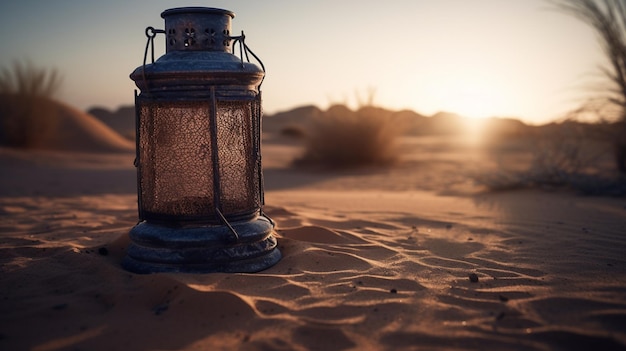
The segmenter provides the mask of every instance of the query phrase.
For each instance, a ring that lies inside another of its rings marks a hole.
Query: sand
[[[585,197],[564,191],[521,190],[493,193],[474,185],[466,174],[477,168],[488,169],[490,163],[451,140],[420,139],[407,144],[415,150],[396,168],[336,172],[290,168],[289,163],[300,151],[297,145],[266,138],[263,149],[266,184],[266,213],[276,221],[278,242],[284,258],[275,266],[256,274],[132,274],[121,268],[130,229],[138,221],[133,152],[26,151],[0,147],[0,350],[496,350],[626,350],[626,202],[625,198]]]

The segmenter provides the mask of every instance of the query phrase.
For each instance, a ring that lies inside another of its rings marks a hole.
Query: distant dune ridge
[[[135,136],[135,110],[134,106],[122,106],[115,111],[111,111],[102,107],[93,107],[87,110],[88,114],[92,115],[120,134],[127,139],[134,140]]]
[[[97,152],[126,152],[134,149],[135,127],[135,106],[123,106],[114,111],[101,107],[92,107],[85,112],[61,102],[40,98],[37,108],[45,110],[46,123],[36,123],[42,128],[34,128],[28,132],[34,134],[35,142],[29,148],[76,151]],[[457,114],[446,112],[440,112],[428,117],[410,110],[393,111],[378,107],[366,107],[392,119],[401,126],[404,136],[427,136],[460,135],[466,131],[468,120]],[[306,136],[315,120],[321,118],[326,114],[343,109],[350,112],[348,107],[341,105],[332,106],[326,111],[312,105],[307,105],[263,116],[262,132],[273,135],[288,134]],[[493,138],[529,135],[541,133],[552,133],[568,123],[552,123],[542,126],[534,126],[528,125],[515,118],[490,118],[481,122],[485,138]],[[9,95],[0,95],[0,120],[2,127],[0,131],[0,145],[10,145],[5,124],[17,100]]]
[[[90,152],[126,152],[134,150],[134,143],[125,138],[94,116],[61,102],[43,98],[31,98],[30,103],[39,107],[43,107],[45,111],[35,110],[35,115],[29,119],[25,126],[16,127],[24,133],[32,133],[28,136],[31,144],[27,147],[39,149],[60,150]],[[20,99],[10,95],[4,95],[0,100],[0,118],[4,132],[0,134],[0,145],[10,144],[10,129],[6,129],[6,122],[16,124],[15,111],[17,111],[15,104],[24,103]],[[45,129],[37,127],[45,124]]]
[[[431,116],[426,116],[411,110],[403,110],[395,111],[377,107],[366,107],[378,111],[380,115],[389,116],[402,126],[405,135],[449,135],[463,133],[463,117],[455,113],[439,112]],[[263,119],[263,132],[273,134],[296,128],[304,132],[309,128],[315,119],[320,118],[330,111],[341,109],[349,111],[349,108],[343,105],[333,105],[327,111],[313,105],[305,105],[272,114],[264,114]],[[135,110],[133,106],[124,106],[114,111],[101,107],[93,107],[86,111],[128,139],[134,139]],[[514,133],[521,133],[529,131],[531,127],[514,118],[489,118],[487,126],[490,130]]]
[[[416,136],[425,135],[450,135],[463,133],[464,117],[454,113],[444,112],[439,112],[431,116],[426,116],[411,110],[405,110],[393,111],[378,107],[366,107],[378,111],[380,115],[386,115],[402,126],[404,134]],[[316,118],[321,118],[324,114],[333,109],[349,109],[342,105],[331,106],[327,111],[322,110],[315,106],[308,105],[264,116],[263,125],[263,132],[276,133],[293,128],[299,128],[306,130]],[[534,128],[514,118],[494,118],[487,119],[486,128],[493,132],[521,134],[529,132]]]

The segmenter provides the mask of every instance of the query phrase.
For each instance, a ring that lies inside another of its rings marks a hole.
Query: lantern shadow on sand
[[[244,35],[231,37],[232,12],[216,8],[189,7],[169,9],[161,14],[165,21],[165,30],[145,29],[148,39],[143,64],[130,74],[141,93],[135,96],[139,222],[130,232],[131,243],[122,265],[128,270],[138,273],[171,272],[205,273],[210,272],[256,272],[274,265],[281,257],[274,234],[274,223],[263,212],[263,182],[261,164],[261,99],[260,88],[265,71],[249,61],[249,55],[258,59],[247,47]],[[153,40],[158,33],[166,36],[166,53],[155,62]],[[152,64],[146,64],[147,54],[152,43]],[[232,54],[238,46],[240,57]]]

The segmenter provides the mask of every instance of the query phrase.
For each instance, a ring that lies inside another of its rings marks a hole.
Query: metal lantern
[[[139,222],[130,232],[131,243],[122,265],[128,270],[138,273],[169,272],[254,272],[270,267],[280,259],[272,220],[263,213],[263,188],[260,147],[261,101],[260,86],[264,77],[264,70],[249,61],[250,55],[263,65],[245,43],[245,36],[231,36],[231,23],[234,13],[227,10],[201,7],[171,8],[161,14],[165,21],[165,30],[146,28],[147,41],[143,64],[130,75],[141,93],[135,93],[138,191]],[[154,38],[158,33],[166,36],[166,54],[154,61]],[[149,47],[152,46],[152,63],[146,64]],[[239,48],[239,57],[233,54]]]

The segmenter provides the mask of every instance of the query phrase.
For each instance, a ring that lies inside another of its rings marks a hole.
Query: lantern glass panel
[[[256,133],[259,117],[255,110],[256,100],[249,101],[217,101],[217,137],[219,168],[221,209],[225,216],[244,214],[261,207],[259,195],[259,158],[258,141],[256,137]]]
[[[212,100],[171,101],[138,98],[139,112],[139,175],[140,218],[145,220],[182,224],[186,222],[221,223],[222,219],[216,209],[229,220],[237,220],[257,216],[262,205],[260,170],[260,143],[258,135],[260,130],[260,98],[237,100]]]
[[[210,103],[202,101],[173,102],[169,101],[141,101],[139,125],[140,165],[141,169],[139,182],[140,188],[140,208],[142,219],[168,220],[175,216],[181,221],[212,217],[215,208],[213,179],[212,146],[210,139]]]

